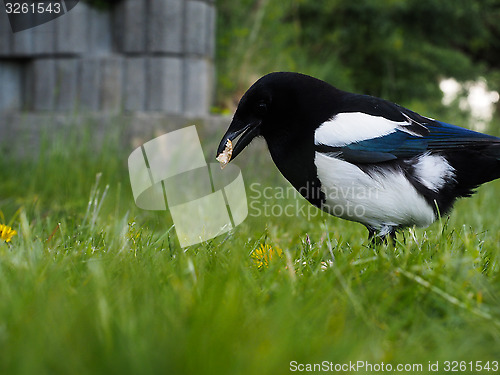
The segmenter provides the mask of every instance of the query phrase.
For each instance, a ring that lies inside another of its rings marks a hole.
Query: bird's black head
[[[296,133],[298,135],[297,129],[319,124],[327,119],[331,109],[332,103],[325,103],[325,98],[331,98],[338,90],[323,81],[303,74],[287,72],[276,72],[265,75],[252,85],[240,100],[232,121],[221,141],[217,151],[217,155],[221,154],[224,150],[228,140],[232,142],[239,137],[237,142],[232,151],[231,161],[256,137],[263,136],[267,141],[274,136],[281,137],[286,134]]]

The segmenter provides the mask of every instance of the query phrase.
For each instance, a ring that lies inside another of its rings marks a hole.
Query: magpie
[[[368,230],[370,240],[393,238],[398,230],[412,226],[427,227],[445,213],[449,212],[457,198],[470,196],[479,185],[500,177],[500,138],[470,130],[426,117],[391,102],[375,97],[342,91],[323,81],[306,75],[290,72],[274,72],[264,76],[254,83],[241,98],[231,123],[218,148],[216,155],[229,154],[227,162],[233,160],[256,137],[263,137],[267,143],[270,154],[278,169],[297,191],[312,204],[335,216],[364,224]]]

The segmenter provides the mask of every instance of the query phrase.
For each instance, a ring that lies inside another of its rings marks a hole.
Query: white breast
[[[406,178],[402,171],[375,170],[369,175],[353,164],[321,153],[315,152],[315,164],[317,168],[318,177],[322,185],[322,189],[326,197],[325,210],[335,216],[362,223],[380,231],[380,234],[386,234],[392,227],[417,225],[423,227],[430,225],[436,218],[432,207],[417,191]]]

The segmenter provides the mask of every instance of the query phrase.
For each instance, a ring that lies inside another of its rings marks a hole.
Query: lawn
[[[366,230],[361,225],[322,215],[300,197],[274,194],[288,185],[256,143],[235,161],[242,169],[250,203],[249,217],[230,234],[181,250],[168,212],[149,212],[134,206],[127,169],[127,157],[133,148],[120,148],[112,138],[102,152],[94,150],[90,136],[82,140],[48,140],[34,158],[18,158],[4,154],[0,162],[0,222],[18,231],[9,243],[0,240],[0,374],[281,374],[296,370],[319,369],[355,371],[346,365],[360,364],[359,372],[382,372],[381,367],[403,365],[401,373],[429,373],[429,365],[438,366],[439,374],[454,369],[467,373],[497,373],[500,356],[500,208],[500,182],[484,185],[473,198],[459,201],[450,217],[445,217],[427,229],[410,229],[399,235],[394,246],[368,247]],[[216,139],[202,140],[207,155],[213,156]],[[280,215],[280,208],[289,207],[288,215]]]

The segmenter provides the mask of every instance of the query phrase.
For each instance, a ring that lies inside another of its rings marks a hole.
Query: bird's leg
[[[396,230],[394,230],[390,232],[388,236],[390,239],[390,241],[385,240],[386,244],[391,243],[389,244],[393,246],[391,247],[395,247],[396,241]]]
[[[396,230],[391,230],[390,234],[384,235],[377,235],[377,233],[374,229],[370,228],[367,228],[369,232],[369,234],[368,239],[371,247],[375,248],[383,244],[383,245],[387,246],[388,245],[392,245],[394,248],[396,241]]]
[[[377,236],[376,232],[373,228],[367,227],[369,234],[368,239],[370,246],[371,247],[375,249],[379,246],[384,243],[387,244],[387,240],[386,240],[385,236]]]

